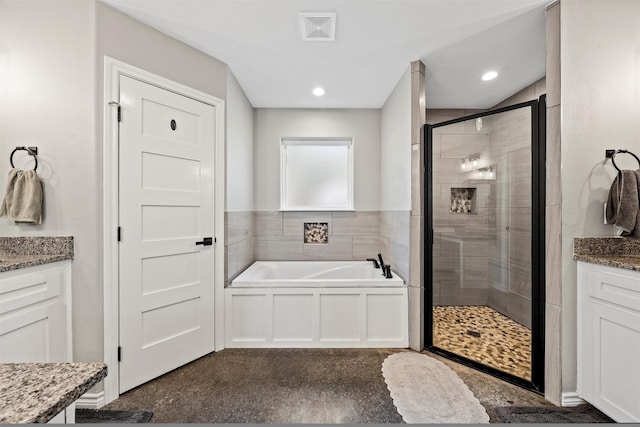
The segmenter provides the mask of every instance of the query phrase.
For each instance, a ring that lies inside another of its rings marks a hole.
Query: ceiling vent
[[[302,36],[303,41],[335,41],[335,31],[336,13],[300,13]]]

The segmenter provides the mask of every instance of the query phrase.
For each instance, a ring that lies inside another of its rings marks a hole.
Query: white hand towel
[[[0,216],[18,222],[41,224],[42,218],[42,206],[43,196],[41,183],[36,171],[32,170],[24,171],[14,168],[9,171],[6,193],[0,209]]]

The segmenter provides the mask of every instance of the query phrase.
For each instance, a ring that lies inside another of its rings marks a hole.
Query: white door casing
[[[195,243],[214,236],[214,199],[213,182],[214,152],[214,107],[123,75],[120,79],[120,101],[121,109],[119,164],[120,225],[122,232],[119,248],[119,266],[120,345],[122,350],[119,381],[121,393],[213,351],[214,347],[214,247]]]

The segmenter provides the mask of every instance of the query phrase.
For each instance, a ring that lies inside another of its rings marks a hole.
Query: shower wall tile
[[[441,285],[440,282],[434,282],[432,287],[433,291],[432,297],[433,305],[441,305],[440,292]]]
[[[468,159],[470,155],[487,151],[489,146],[489,136],[485,134],[478,134],[476,131],[475,134],[462,134],[442,135],[441,139],[440,158],[443,159],[455,159],[458,161],[457,166],[458,170],[460,170],[461,159],[466,158]]]
[[[546,201],[547,205],[560,205],[561,201],[561,152],[560,135],[561,125],[560,106],[555,106],[547,109],[547,149],[546,172],[547,187],[546,190]]]
[[[303,244],[303,255],[305,259],[318,260],[329,260],[333,261],[348,260],[352,259],[352,236],[331,236],[328,244]]]
[[[225,286],[242,271],[255,260],[253,247],[254,243],[254,212],[225,212]]]
[[[304,223],[328,223],[329,235],[333,234],[332,231],[332,212],[282,212],[283,222],[283,235],[300,236],[304,236]]]
[[[249,238],[254,235],[254,216],[253,212],[225,212],[226,236],[227,244],[233,244]]]
[[[463,238],[463,246],[464,244],[463,252],[465,257],[482,257],[486,258],[488,253],[489,247],[489,242],[486,236],[484,237],[477,238],[471,237],[468,238],[466,237]]]
[[[488,288],[476,289],[461,289],[457,283],[452,283],[442,282],[440,285],[440,303],[443,305],[487,305],[488,299]]]
[[[560,106],[561,85],[560,80],[561,73],[560,60],[561,55],[560,48],[561,44],[560,40],[560,3],[558,2],[547,9],[546,14],[546,71],[547,107]]]
[[[457,283],[459,286],[462,281],[462,274],[464,270],[462,259],[458,257],[441,257],[433,257],[433,280],[439,282]]]
[[[509,234],[509,263],[521,266],[531,266],[531,236]]]
[[[561,327],[561,309],[557,306],[547,303],[545,310],[545,373],[544,377],[545,389],[545,399],[558,406],[561,404],[562,384],[561,341],[562,328]]]
[[[354,212],[334,211],[320,212],[256,212],[255,219],[254,259],[259,260],[364,260],[383,252],[383,246],[380,235],[380,223],[381,213],[377,211],[358,211]],[[314,244],[304,244],[304,235],[303,231],[305,222],[316,222],[327,223],[329,227],[328,243]],[[399,217],[389,221],[390,233],[402,227],[402,222]],[[251,257],[243,258],[243,253],[249,253],[250,249],[240,247],[239,258],[239,268],[242,268],[243,260]],[[389,257],[385,257],[385,262],[389,262]]]
[[[357,260],[365,260],[368,258],[376,258],[378,253],[382,253],[381,245],[381,241],[379,236],[359,236],[355,235],[352,239],[353,239],[353,250],[352,259]]]
[[[334,212],[332,217],[333,223],[333,235],[367,236],[379,236],[380,232],[380,211],[357,211],[355,212]]]
[[[425,251],[424,238],[424,217],[419,215],[412,215],[410,219],[410,224],[411,230],[410,234],[409,273],[409,285],[415,287],[424,287],[424,271],[423,271]]]
[[[528,266],[520,266],[516,264],[511,264],[509,270],[509,291],[514,294],[525,298],[530,299],[532,295],[531,268]]]
[[[238,272],[238,261],[237,244],[232,244],[226,248],[225,253],[225,264],[226,270],[225,275],[227,285],[231,280],[237,276]]]
[[[545,273],[546,291],[545,299],[548,304],[552,304],[558,307],[561,307],[562,259],[561,222],[561,206],[547,206],[546,209],[546,269]]]
[[[508,303],[508,316],[515,321],[530,329],[531,327],[531,300],[509,292]]]
[[[380,216],[380,226],[381,246],[383,257],[386,263],[391,264],[393,269],[406,281],[409,276],[409,257],[410,253],[409,249],[410,241],[410,211],[381,211]]]
[[[303,251],[303,245],[302,236],[297,236],[271,235],[263,236],[257,235],[255,243],[255,256],[257,260],[271,261],[272,260],[304,260]]]
[[[240,273],[250,266],[255,260],[255,252],[254,248],[255,244],[255,238],[251,236],[251,238],[243,240],[237,243],[237,268],[238,274]]]
[[[424,332],[424,314],[425,310],[424,305],[424,295],[425,289],[422,287],[415,287],[411,286],[408,288],[409,298],[409,305],[408,309],[409,313],[409,322],[408,333],[410,346],[413,350],[420,351],[424,348]]]
[[[424,148],[423,144],[413,144],[411,147],[411,215],[423,215],[424,195],[423,170],[424,172]]]
[[[464,288],[488,288],[488,260],[486,255],[482,257],[465,256],[463,260],[464,276]]]
[[[511,208],[509,211],[509,232],[513,234],[520,235],[525,235],[530,236],[532,231],[531,226],[531,216],[532,214],[530,206],[526,208]]]
[[[440,159],[433,162],[432,169],[433,167],[433,184],[454,184],[458,186],[463,186],[462,184],[465,180],[465,174],[461,169],[461,159]]]
[[[488,276],[489,274],[488,280],[491,287],[501,292],[506,293],[508,292],[509,278],[509,269],[507,264],[499,259],[491,258],[489,259]]]
[[[509,317],[508,304],[509,296],[508,292],[503,290],[494,288],[490,288],[488,292],[488,306],[494,309],[504,315]]]
[[[283,235],[283,218],[281,212],[263,211],[257,211],[255,214],[255,235],[258,236]]]

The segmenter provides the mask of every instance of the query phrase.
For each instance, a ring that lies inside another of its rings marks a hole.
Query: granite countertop
[[[74,244],[72,236],[62,236],[40,237],[32,236],[34,237],[0,237],[0,272],[4,272],[63,260],[72,259],[74,254]]]
[[[0,365],[0,424],[31,423],[46,423],[77,399],[107,375],[107,366],[102,363],[6,363]]]
[[[640,241],[627,238],[617,237],[586,237],[586,238],[574,238],[574,260],[636,271],[640,271]]]

